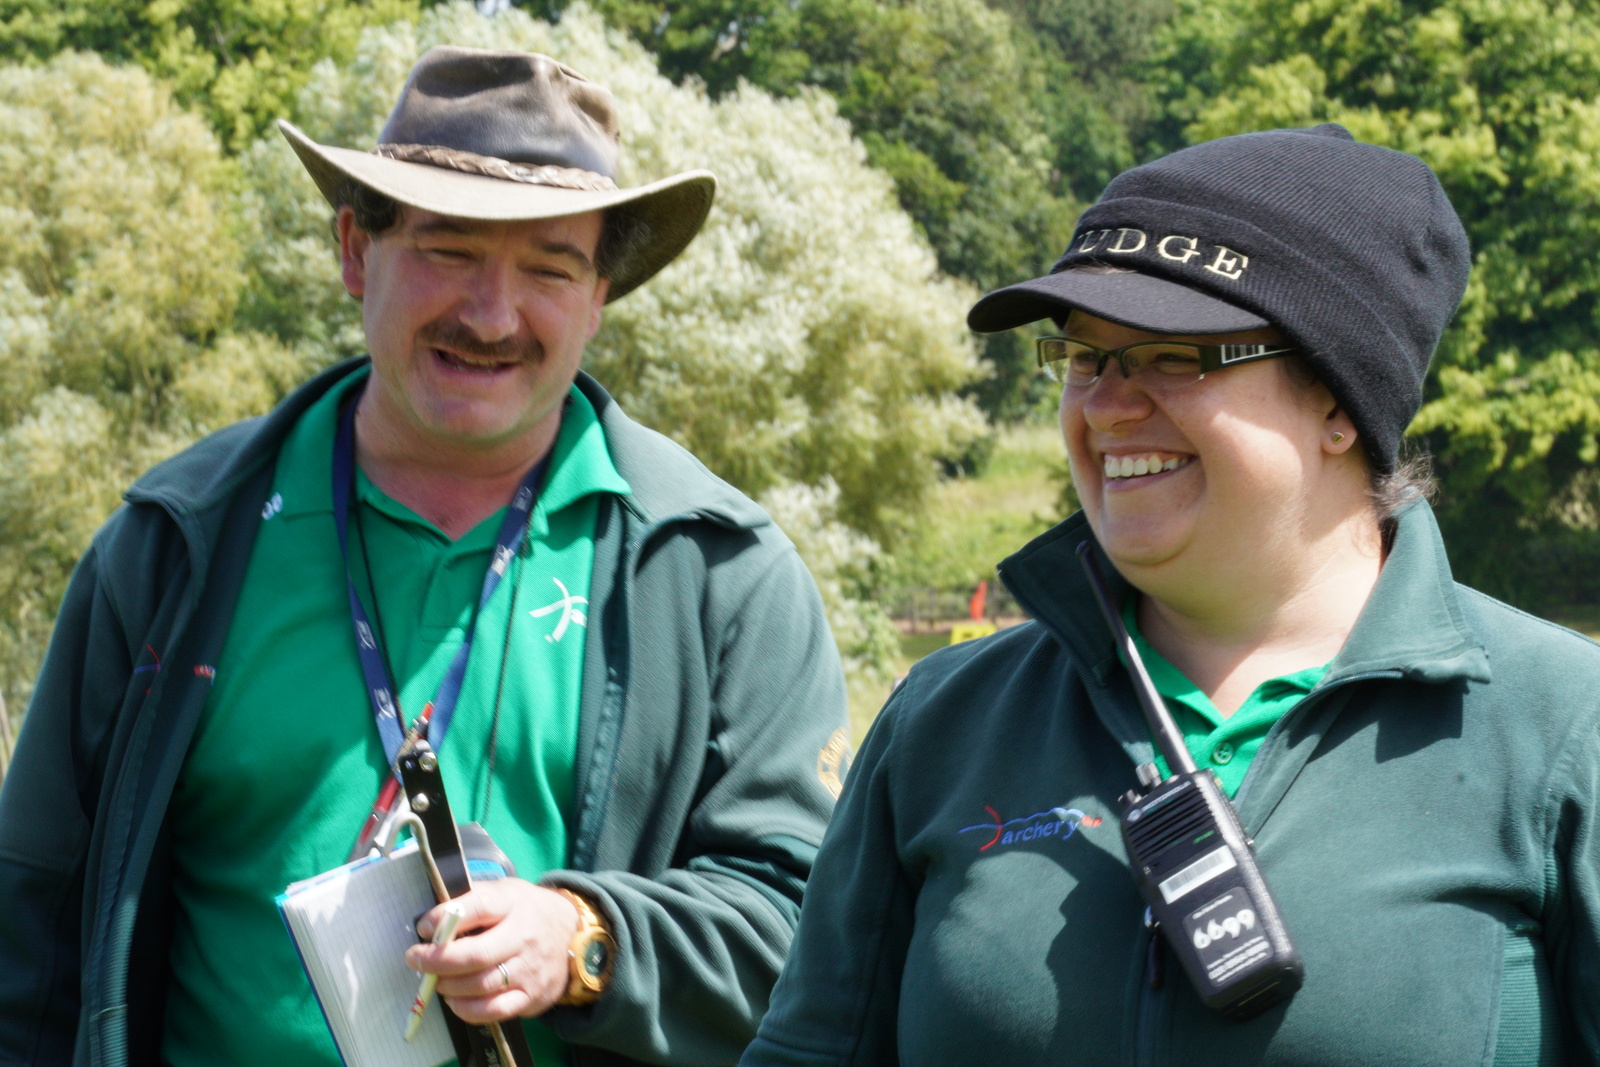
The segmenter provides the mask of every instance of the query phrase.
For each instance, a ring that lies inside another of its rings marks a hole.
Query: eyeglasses
[[[1101,377],[1108,362],[1115,360],[1126,380],[1136,378],[1142,387],[1155,390],[1175,389],[1199,381],[1207,374],[1227,366],[1299,353],[1293,346],[1250,344],[1213,345],[1166,341],[1140,342],[1112,350],[1105,350],[1064,336],[1038,337],[1036,344],[1038,364],[1052,379],[1064,383],[1069,388],[1085,388]]]

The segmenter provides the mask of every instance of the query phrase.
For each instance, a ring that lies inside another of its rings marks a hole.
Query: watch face
[[[583,970],[588,975],[597,979],[605,974],[609,958],[609,948],[602,939],[595,938],[586,945],[580,957]]]

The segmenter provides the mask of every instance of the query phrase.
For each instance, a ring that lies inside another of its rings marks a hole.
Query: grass
[[[989,461],[980,475],[949,478],[936,487],[916,540],[897,552],[895,572],[902,587],[972,588],[982,579],[994,580],[994,565],[1059,520],[1061,484],[1065,461],[1059,428],[1053,420],[1041,420],[1000,428]],[[854,684],[849,694],[851,729],[858,744],[892,690],[893,682]],[[949,642],[949,620],[940,628],[901,635],[900,653],[894,665],[895,678],[903,676],[917,660]]]
[[[939,485],[929,503],[927,519],[919,528],[917,537],[896,554],[896,572],[900,586],[962,587],[975,585],[978,580],[992,577],[995,564],[1059,520],[1060,474],[1065,464],[1059,429],[1052,422],[1033,422],[1000,429],[991,459],[980,476],[950,478]]]

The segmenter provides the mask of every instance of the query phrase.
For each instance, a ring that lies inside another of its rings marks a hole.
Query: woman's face
[[[1321,385],[1296,381],[1284,359],[1270,359],[1221,369],[1177,390],[1151,391],[1124,377],[1113,361],[1089,386],[1064,388],[1060,416],[1075,488],[1098,540],[1126,576],[1160,571],[1178,579],[1208,569],[1212,579],[1250,559],[1270,567],[1277,547],[1316,542],[1319,479],[1324,470],[1325,446],[1336,427],[1353,439],[1354,432]],[[1148,340],[1180,340],[1204,343],[1279,343],[1283,336],[1273,329],[1209,336],[1151,334],[1074,311],[1067,323],[1067,335],[1106,350]],[[1129,460],[1148,473],[1122,474]]]

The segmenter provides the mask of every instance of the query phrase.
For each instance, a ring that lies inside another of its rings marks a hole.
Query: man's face
[[[541,451],[553,440],[563,400],[577,371],[585,344],[597,329],[609,283],[597,274],[595,259],[603,219],[599,211],[562,218],[508,222],[465,220],[402,206],[397,224],[376,238],[357,227],[350,207],[341,208],[339,219],[345,285],[363,304],[363,323],[373,362],[373,378],[362,407],[384,433],[405,447],[427,450],[518,448],[522,439]]]

